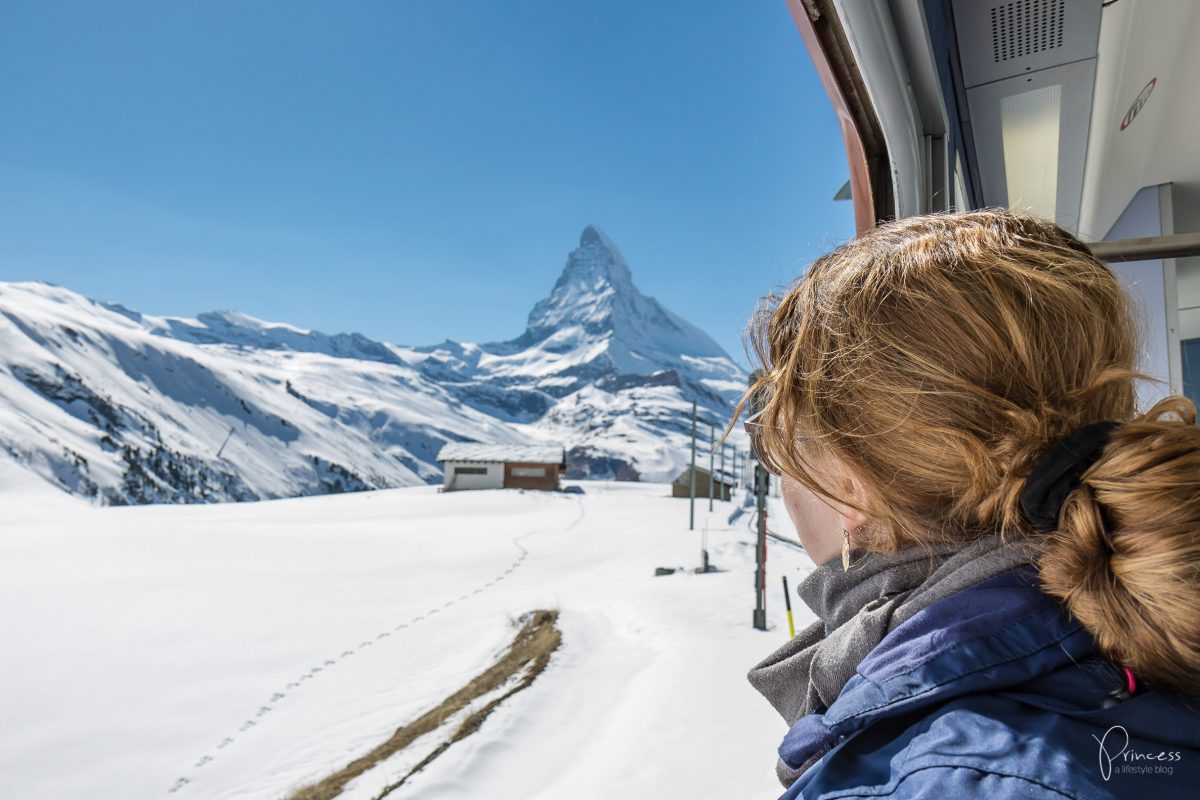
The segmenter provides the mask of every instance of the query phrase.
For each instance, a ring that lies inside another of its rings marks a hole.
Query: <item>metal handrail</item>
[[[1135,238],[1087,243],[1095,257],[1107,262],[1125,262],[1169,258],[1200,256],[1200,233],[1170,235]]]

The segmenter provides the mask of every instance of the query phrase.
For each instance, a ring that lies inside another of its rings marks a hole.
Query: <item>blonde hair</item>
[[[1200,436],[1194,404],[1183,397],[1168,397],[1135,419],[1136,339],[1129,299],[1111,270],[1074,237],[1049,222],[1011,212],[988,211],[906,218],[871,230],[817,260],[784,295],[767,298],[750,329],[762,372],[737,409],[756,395],[763,401],[761,455],[786,474],[833,503],[862,512],[867,521],[854,532],[857,547],[887,553],[911,545],[962,541],[995,533],[1031,543],[1044,591],[1058,599],[1094,635],[1101,650],[1159,688],[1195,694],[1200,662]],[[1101,456],[1069,496],[1055,532],[1032,531],[1020,514],[1019,496],[1027,476],[1053,440],[1102,419],[1120,421]],[[859,482],[867,503],[858,504],[848,485],[832,485],[830,464],[839,465]]]

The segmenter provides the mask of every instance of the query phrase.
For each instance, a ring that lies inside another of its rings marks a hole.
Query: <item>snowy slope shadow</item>
[[[552,655],[561,644],[561,633],[557,626],[558,611],[537,610],[524,615],[518,620],[523,624],[508,649],[494,664],[436,706],[400,728],[386,741],[319,782],[300,789],[291,795],[287,800],[330,800],[340,795],[350,782],[388,761],[391,767],[400,767],[401,777],[384,785],[374,800],[382,800],[435,760],[454,744],[479,730],[485,720],[502,702],[530,686],[545,669]]]

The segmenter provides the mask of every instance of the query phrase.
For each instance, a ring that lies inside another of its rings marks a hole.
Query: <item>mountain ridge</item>
[[[354,332],[333,334],[262,320],[238,311],[207,311],[193,318],[154,316],[43,283],[0,283],[0,336],[8,355],[0,365],[0,449],[58,486],[106,503],[244,500],[439,481],[436,450],[450,441],[558,442],[568,447],[571,476],[668,479],[683,464],[686,438],[682,420],[695,400],[706,422],[723,422],[745,382],[745,374],[706,333],[637,290],[628,263],[603,231],[589,224],[550,293],[533,305],[525,332],[511,340],[481,344],[451,341],[415,347],[378,341]]]

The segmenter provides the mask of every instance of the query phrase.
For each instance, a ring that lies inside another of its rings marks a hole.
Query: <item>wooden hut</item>
[[[731,500],[734,484],[734,478],[730,473],[717,471],[715,479],[707,469],[700,467],[696,467],[696,497],[701,498],[706,498],[710,496],[710,481],[713,481],[712,496],[717,499],[724,500]],[[691,470],[690,466],[682,471],[672,482],[672,497],[690,497]]]
[[[518,488],[556,490],[560,488],[560,479],[566,468],[565,449],[559,446],[470,443],[450,443],[443,446],[436,459],[444,468],[443,491],[478,489]]]

